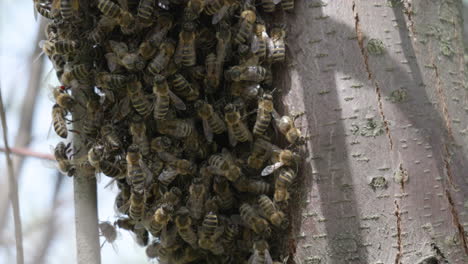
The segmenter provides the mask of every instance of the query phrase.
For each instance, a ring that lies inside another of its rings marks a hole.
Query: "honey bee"
[[[146,198],[144,194],[137,191],[132,191],[131,194],[130,198],[129,215],[130,218],[136,221],[139,221],[143,219],[145,212],[145,202]]]
[[[236,145],[238,141],[241,142],[252,141],[253,139],[252,135],[245,124],[242,120],[239,112],[233,104],[227,104],[225,107],[225,120],[227,124],[228,131],[229,137],[229,141],[232,146]]]
[[[179,34],[179,40],[176,54],[176,63],[181,62],[182,66],[189,67],[196,65],[196,48],[195,44],[196,36],[196,27],[194,23],[190,22],[183,23],[183,30]]]
[[[264,67],[260,66],[256,65],[258,66],[234,66],[230,68],[230,69],[226,71],[226,77],[232,81],[236,82],[243,81],[247,81],[254,82],[258,83],[263,81],[266,77],[267,71]]]
[[[173,252],[163,247],[159,241],[160,240],[154,240],[146,249],[146,255],[150,258],[156,258],[158,259],[158,263],[174,263],[173,260],[174,256]]]
[[[282,0],[262,0],[261,2],[264,12],[269,13],[271,13],[275,11],[275,5],[279,3]]]
[[[45,54],[49,57],[53,56],[52,55],[56,54],[55,47],[55,43],[54,41],[46,40],[42,40],[39,42],[39,46],[42,50],[41,54],[38,57],[39,59],[42,54]]]
[[[248,166],[254,169],[261,169],[264,163],[269,157],[271,153],[264,148],[265,143],[261,143],[266,139],[258,138],[257,138],[254,143],[252,149],[252,151],[247,160],[247,162]]]
[[[103,137],[104,138],[105,138],[107,142],[113,150],[116,150],[121,148],[122,147],[122,143],[115,129],[112,124],[108,124],[101,127],[101,133]]]
[[[287,140],[290,144],[294,144],[299,141],[303,139],[301,131],[295,126],[295,119],[304,113],[297,114],[292,117],[288,116],[281,116],[273,110],[272,115],[275,121],[276,126],[277,126],[279,131],[285,136]]]
[[[194,101],[198,98],[199,94],[199,90],[193,85],[188,82],[183,75],[176,73],[178,74],[174,74],[173,78],[174,78],[172,82],[174,91],[178,94],[183,97],[188,101]]]
[[[122,170],[120,167],[120,165],[104,159],[104,147],[101,145],[95,145],[89,149],[88,154],[88,161],[92,167],[93,166],[96,170],[96,171],[100,171],[106,175],[106,176],[114,178],[122,174]]]
[[[240,26],[238,31],[234,39],[235,43],[238,44],[242,44],[247,42],[250,41],[256,19],[256,14],[254,10],[247,9],[247,10],[242,11],[240,21]]]
[[[178,176],[176,175],[189,175],[193,173],[195,168],[195,165],[191,162],[187,160],[183,159],[175,159],[173,160],[169,160],[167,164],[168,166],[159,174],[158,179],[161,183],[167,186],[168,185]]]
[[[197,243],[198,239],[197,235],[195,231],[192,227],[192,220],[189,214],[189,210],[184,207],[179,210],[179,214],[175,217],[175,222],[179,236],[192,247],[195,248],[197,247]]]
[[[174,120],[164,120],[158,124],[158,132],[162,134],[178,138],[186,138],[190,136],[195,130],[195,129],[191,123],[187,120],[180,119],[176,119]]]
[[[148,224],[147,228],[153,236],[157,236],[167,225],[169,221],[173,220],[172,219],[173,208],[167,204],[163,204],[156,210],[154,214],[151,218]]]
[[[228,248],[232,248],[233,246],[239,231],[239,226],[231,221],[227,221],[225,224],[225,229],[223,237],[223,241],[226,246],[224,247]]]
[[[270,56],[273,63],[278,62],[283,62],[285,59],[285,43],[286,31],[281,27],[274,27],[270,32],[271,37],[268,46],[269,52],[269,56]]]
[[[213,90],[217,88],[219,84],[219,78],[217,70],[218,64],[217,66],[217,62],[216,55],[213,53],[209,53],[211,54],[208,54],[205,60],[206,70],[206,76],[204,81],[206,85],[210,87],[210,89],[214,89]]]
[[[176,252],[178,253],[175,256],[174,263],[177,264],[186,264],[193,263],[198,260],[203,256],[200,252],[192,247],[186,247],[181,251]]]
[[[106,16],[113,18],[118,18],[116,17],[120,16],[122,9],[116,4],[109,0],[98,0],[97,8]]]
[[[130,133],[132,136],[132,142],[137,145],[140,151],[140,152],[143,156],[147,156],[150,152],[150,147],[148,139],[146,133],[146,127],[145,123],[140,120],[137,119],[130,123]]]
[[[292,11],[294,8],[294,0],[281,0],[281,4],[284,11]]]
[[[221,154],[215,154],[209,157],[208,162],[210,166],[210,170],[212,173],[226,177],[229,181],[234,182],[242,175],[241,169],[235,162],[231,154],[227,149],[223,149]]]
[[[133,53],[129,52],[128,47],[124,42],[120,42],[109,40],[109,44],[113,52],[106,54],[107,61],[110,65],[109,68],[116,68],[116,66],[110,64],[118,64],[124,67],[130,71],[139,71],[144,69],[145,63],[142,57],[137,53]]]
[[[268,183],[264,181],[260,180],[251,180],[247,181],[247,187],[246,185],[247,191],[247,192],[257,194],[266,194],[270,193],[271,189],[271,185]]]
[[[36,3],[36,0],[34,5],[35,11],[35,16],[37,21],[37,13],[48,19],[55,19],[59,17],[60,13],[58,12],[53,12],[58,10],[51,9],[50,6],[44,5],[38,1]]]
[[[157,73],[154,78],[153,92],[156,96],[156,104],[154,108],[154,119],[165,119],[166,116],[169,110],[169,106],[170,100],[172,100],[176,108],[180,110],[185,110],[186,108],[184,102],[171,91],[165,77]]]
[[[201,65],[196,65],[188,69],[190,76],[193,80],[199,81],[203,81],[205,77],[206,72],[205,71],[205,67]]]
[[[58,8],[60,10],[60,14],[63,20],[70,20],[74,17],[74,12],[78,10],[79,8],[79,0],[53,0],[55,1],[51,4],[54,8]]]
[[[66,117],[67,111],[63,108],[61,107],[57,104],[55,104],[52,109],[52,117],[54,130],[56,134],[63,138],[67,138],[68,134],[68,128],[67,130],[65,115]]]
[[[114,203],[116,213],[126,215],[128,215],[128,210],[129,206],[128,206],[130,199],[131,192],[130,191],[130,187],[125,187],[127,188],[121,188],[121,190],[117,195],[115,201],[115,205]]]
[[[127,91],[129,96],[132,103],[133,108],[142,116],[145,117],[149,115],[152,110],[152,105],[147,98],[142,89],[142,85],[140,81],[133,81],[127,84]]]
[[[89,81],[91,76],[92,76],[92,73],[90,69],[89,65],[81,63],[80,64],[76,64],[71,68],[70,72],[73,77],[78,80],[85,83]]]
[[[258,103],[257,115],[256,120],[253,131],[253,134],[257,136],[263,135],[267,129],[271,121],[272,117],[272,112],[274,111],[273,104],[273,98],[272,94],[268,93],[264,93]]]
[[[69,158],[68,153],[70,151],[71,143],[68,143],[66,146],[64,142],[59,142],[55,148],[54,151],[54,155],[56,162],[57,160],[58,169],[63,173],[69,176],[73,176],[74,174],[76,169]]]
[[[231,209],[234,203],[234,198],[233,194],[230,189],[229,182],[223,177],[216,176],[214,180],[213,189],[214,191],[217,195],[219,203],[220,209],[226,210]]]
[[[192,183],[189,188],[189,196],[187,204],[191,216],[195,219],[200,219],[202,216],[204,212],[204,206],[207,194],[207,190],[201,178],[194,178]]]
[[[140,0],[139,3],[137,11],[138,13],[137,17],[140,19],[144,20],[142,21],[147,21],[151,19],[154,9],[154,0]]]
[[[261,234],[263,233],[268,235],[270,232],[269,224],[268,223],[264,218],[260,217],[256,211],[253,207],[246,203],[244,203],[240,206],[239,210],[242,220],[257,234]]]
[[[266,217],[274,226],[279,227],[283,227],[286,222],[285,214],[280,210],[278,209],[271,199],[267,196],[263,194],[259,196],[258,202],[261,209],[263,213]]]
[[[248,263],[251,264],[256,264],[273,263],[273,261],[269,252],[269,246],[266,240],[260,240],[254,242],[253,249],[254,252],[249,259]]]
[[[117,231],[114,226],[110,222],[106,221],[98,223],[98,226],[101,237],[102,235],[105,239],[105,240],[101,246],[101,249],[105,242],[111,243],[111,244],[115,242],[117,238]]]
[[[118,74],[113,74],[106,72],[100,72],[95,75],[95,78],[96,86],[115,90],[119,90],[121,88],[126,86],[128,81],[128,79],[126,76]]]
[[[215,243],[222,234],[223,230],[222,226],[219,225],[219,220],[217,215],[211,211],[205,215],[201,228],[199,232],[199,238],[198,243],[201,248],[209,250],[215,255],[219,255],[223,253],[224,249],[221,243]]]
[[[144,228],[134,228],[133,232],[135,236],[135,240],[137,244],[143,247],[148,245],[149,239],[149,235],[148,231]]]
[[[142,168],[141,163],[142,158],[139,150],[136,145],[131,145],[128,149],[126,156],[127,164],[127,180],[132,186],[134,192],[143,193],[145,188],[146,180],[145,174]]]
[[[292,169],[288,168],[281,168],[278,173],[275,182],[275,189],[274,198],[275,202],[283,202],[288,200],[290,196],[288,191],[288,187],[292,184],[293,181],[296,176],[296,174]]]
[[[169,137],[165,136],[161,136],[154,138],[151,142],[151,150],[156,153],[157,153],[158,157],[164,160],[171,160],[176,158],[172,152],[173,150],[171,149],[173,145],[172,146],[172,141]]]
[[[154,57],[154,55],[165,38],[167,34],[172,27],[173,23],[173,19],[170,15],[166,14],[161,14],[157,19],[157,26],[152,29],[149,33],[145,41],[140,44],[138,52],[144,59],[144,60],[148,60]]]
[[[188,21],[192,21],[197,19],[203,10],[205,6],[205,0],[189,0],[187,3],[187,5],[184,10],[184,18]]]
[[[54,52],[58,54],[69,54],[74,53],[80,48],[80,44],[78,41],[72,40],[58,40],[54,42]]]
[[[101,43],[105,40],[107,36],[114,28],[117,24],[115,20],[109,17],[103,16],[99,19],[99,20],[96,26],[88,33],[87,38],[89,40],[93,43],[97,43],[95,44]]]
[[[267,52],[267,46],[269,39],[269,37],[266,31],[266,28],[264,24],[259,23],[255,25],[255,33],[253,37],[251,45],[251,52],[261,60],[265,58],[266,58]]]
[[[164,41],[160,46],[160,51],[156,57],[149,63],[147,67],[148,71],[149,72],[154,75],[160,73],[168,66],[169,62],[173,55],[175,50],[175,47],[173,41]]]
[[[143,228],[137,228],[135,225],[136,221],[130,218],[119,218],[114,222],[114,226],[116,226],[122,229],[133,232],[136,237],[136,241],[140,246],[144,246],[148,244],[149,236],[148,237],[148,232]]]
[[[273,163],[272,165],[269,165],[265,167],[262,171],[261,176],[265,176],[269,175],[278,169],[284,166],[288,166],[297,165],[297,161],[299,157],[298,158],[297,154],[289,150],[285,149],[281,149],[274,145],[270,143],[268,145],[272,147],[273,152],[272,153],[271,159]]]
[[[50,86],[52,90],[52,93],[56,103],[57,104],[62,108],[69,112],[72,112],[76,104],[77,106],[77,101],[70,95],[66,92],[66,90],[65,86],[58,86],[56,87]]]
[[[213,109],[212,105],[202,100],[198,100],[195,104],[195,107],[197,111],[198,116],[202,119],[203,123],[204,134],[208,142],[212,142],[213,138],[213,134],[220,134],[226,131],[226,126],[224,122],[221,118]]]

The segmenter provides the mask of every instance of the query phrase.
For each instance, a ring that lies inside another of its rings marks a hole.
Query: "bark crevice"
[[[433,65],[435,73],[436,80],[435,85],[436,83],[436,88],[437,98],[440,104],[442,112],[443,117],[445,121],[445,125],[447,129],[448,136],[450,140],[453,140],[453,135],[450,116],[448,110],[445,93],[444,93],[437,65],[434,63],[431,65]]]
[[[400,207],[397,201],[396,200],[394,201],[396,209],[395,210],[396,222],[397,236],[396,234],[397,240],[397,252],[395,258],[395,264],[400,264],[401,262],[402,253],[403,245],[402,240],[401,221],[401,216]]]
[[[374,85],[377,96],[377,102],[379,113],[383,121],[384,126],[387,137],[389,141],[390,150],[394,149],[393,148],[393,142],[387,120],[384,113],[382,102],[381,90],[378,84],[375,80],[371,71],[369,63],[369,59],[368,54],[364,45],[364,35],[360,27],[359,15],[356,9],[356,4],[353,0],[352,9],[355,21],[355,30],[357,37],[358,44],[363,58],[366,71],[368,76],[368,80]]]
[[[468,243],[467,239],[465,235],[465,231],[463,225],[460,223],[459,216],[458,212],[452,198],[452,196],[449,190],[447,189],[446,188],[445,194],[450,206],[450,207],[453,223],[457,229],[461,240],[462,245],[466,254],[468,254]]]

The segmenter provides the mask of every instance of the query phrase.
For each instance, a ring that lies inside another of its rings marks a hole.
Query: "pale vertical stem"
[[[15,234],[16,252],[17,260],[17,264],[23,264],[24,262],[23,244],[22,233],[21,219],[19,205],[18,188],[16,179],[14,173],[13,167],[13,163],[11,159],[10,154],[8,142],[7,125],[5,111],[2,97],[1,88],[0,91],[0,112],[3,131],[3,138],[6,151],[6,158],[8,171],[9,185],[9,195],[13,209],[13,213]]]

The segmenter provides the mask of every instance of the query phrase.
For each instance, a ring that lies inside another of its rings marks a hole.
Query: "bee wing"
[[[34,16],[35,21],[37,21],[38,14],[37,10],[36,5],[37,0],[34,0],[33,6]]]
[[[275,5],[279,4],[282,0],[272,0]]]
[[[184,102],[175,94],[170,90],[168,90],[168,92],[169,96],[174,104],[175,107],[179,110],[186,110],[186,106]]]
[[[252,264],[256,263],[256,261],[259,256],[258,251],[256,250],[254,250],[254,252],[251,256],[248,261],[248,264]]]
[[[143,160],[144,159],[140,159],[139,161],[140,167],[141,165],[142,170],[146,177],[145,186],[148,186],[153,179],[154,177],[153,173],[151,171]]]
[[[261,176],[267,176],[269,175],[284,165],[285,164],[281,162],[277,162],[264,168],[261,173]]]
[[[223,18],[226,14],[229,8],[229,5],[224,5],[218,12],[213,15],[212,20],[212,24],[216,24],[223,19]]]
[[[270,37],[267,41],[267,47],[270,55],[271,53],[272,55],[274,48],[274,42]]]
[[[106,56],[105,57],[110,71],[113,72],[119,67],[120,63],[118,56],[114,53],[108,53],[104,55]]]
[[[206,119],[202,119],[203,128],[205,137],[206,137],[207,141],[211,143],[213,140],[213,132]]]
[[[235,147],[237,144],[237,139],[235,137],[232,127],[228,125],[228,130],[229,142],[231,146]]]
[[[273,261],[271,256],[269,252],[269,250],[264,250],[265,262],[265,264],[273,264]]]
[[[251,49],[252,53],[254,53],[258,51],[260,46],[259,38],[255,35],[253,35],[253,37],[251,45]]]
[[[216,167],[212,166],[209,166],[207,167],[210,173],[217,175],[223,176],[225,175],[225,171]]]
[[[160,174],[158,177],[158,180],[162,182],[167,181],[172,181],[177,175],[177,171],[171,168],[167,169],[164,169]]]

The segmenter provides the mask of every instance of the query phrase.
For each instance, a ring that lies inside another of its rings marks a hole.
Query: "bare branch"
[[[9,194],[13,209],[13,213],[15,233],[16,246],[17,260],[17,264],[23,264],[24,260],[22,234],[21,220],[19,207],[18,188],[15,176],[14,177],[13,164],[10,155],[10,153],[7,136],[7,128],[6,117],[3,104],[2,94],[0,89],[0,111],[3,133],[3,137],[4,143],[6,150],[6,158],[8,171],[9,185]]]
[[[40,159],[44,159],[54,161],[55,159],[55,157],[51,154],[36,152],[26,148],[17,147],[19,148],[12,147],[11,149],[10,147],[10,153],[13,154],[24,157],[34,157]],[[6,149],[2,147],[0,147],[0,152],[6,152]]]

